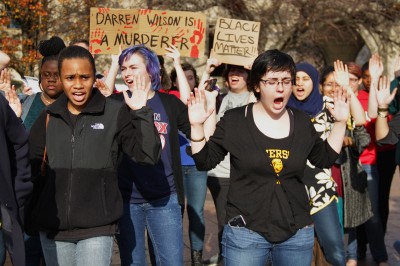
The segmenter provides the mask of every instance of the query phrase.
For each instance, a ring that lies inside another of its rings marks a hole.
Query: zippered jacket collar
[[[82,111],[81,114],[88,113],[94,114],[96,113],[100,113],[104,112],[106,98],[97,88],[93,88],[91,97],[90,98],[88,103]],[[55,102],[47,107],[47,111],[51,114],[55,115],[59,115],[68,121],[67,117],[69,117],[67,103],[68,105],[68,99],[67,97],[63,92]]]

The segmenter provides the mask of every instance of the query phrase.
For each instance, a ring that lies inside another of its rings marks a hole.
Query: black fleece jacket
[[[153,113],[151,109],[145,107],[133,112],[127,105],[104,97],[97,89],[93,89],[92,96],[84,110],[78,115],[75,127],[71,122],[70,116],[67,106],[68,100],[65,95],[61,95],[58,100],[47,108],[47,113],[50,115],[46,133],[46,112],[42,113],[32,127],[30,136],[31,148],[31,161],[34,174],[38,175],[45,145],[47,150],[48,163],[45,177],[39,177],[44,179],[42,192],[35,210],[36,221],[41,231],[45,231],[57,239],[81,239],[101,235],[108,235],[113,233],[108,225],[115,225],[122,213],[122,200],[118,185],[116,173],[118,158],[122,150],[136,162],[154,164],[160,159],[161,148],[159,136],[153,122]]]

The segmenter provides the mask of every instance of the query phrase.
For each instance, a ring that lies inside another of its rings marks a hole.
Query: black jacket
[[[72,124],[67,106],[68,99],[65,95],[61,95],[58,100],[47,108],[47,112],[50,116],[46,133],[46,114],[42,113],[33,126],[30,133],[31,149],[31,156],[34,172],[38,174],[46,142],[48,162],[43,191],[35,208],[36,220],[40,230],[55,233],[55,238],[59,239],[56,232],[63,231],[60,235],[69,236],[65,231],[69,231],[75,236],[78,229],[83,232],[87,229],[104,226],[116,223],[122,213],[122,201],[118,185],[116,173],[118,158],[122,150],[136,162],[154,164],[159,160],[161,149],[160,140],[153,122],[153,111],[146,107],[133,112],[127,105],[104,97],[98,90],[94,88],[92,97],[83,111],[78,115],[75,128]]]
[[[184,133],[190,139],[190,124],[188,116],[188,111],[186,106],[175,96],[160,92],[156,91],[162,103],[169,120],[170,133],[169,137],[171,148],[172,166],[175,184],[177,192],[179,204],[184,205],[184,201],[185,197],[184,194],[183,177],[181,165],[180,149],[179,138],[178,132],[180,131]],[[123,99],[122,95],[115,95],[111,97],[122,101]],[[125,167],[122,163],[119,167]],[[130,186],[125,189],[131,190]],[[126,188],[121,187],[122,190]]]
[[[23,126],[17,118],[4,97],[0,94],[0,192],[1,218],[3,228],[2,230],[5,235],[6,245],[14,265],[25,265],[24,242],[23,233],[24,205],[26,199],[32,190],[31,175],[29,161],[29,155],[28,134]]]

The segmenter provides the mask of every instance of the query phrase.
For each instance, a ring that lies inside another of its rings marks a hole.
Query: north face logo
[[[96,123],[93,125],[91,125],[91,128],[96,129],[104,129],[104,125],[101,123]]]

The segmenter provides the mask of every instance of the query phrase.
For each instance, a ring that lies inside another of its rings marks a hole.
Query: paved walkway
[[[387,234],[385,240],[389,258],[389,265],[394,266],[400,266],[400,257],[394,249],[393,244],[396,239],[400,239],[400,176],[398,171],[396,171],[391,188],[390,203],[390,211]],[[218,250],[217,229],[217,224],[214,205],[210,194],[208,191],[204,210],[206,226],[206,230],[203,259],[207,259],[216,254]],[[185,250],[184,255],[185,266],[190,266],[190,245],[187,230],[188,226],[186,214],[184,220],[184,246]],[[117,246],[115,243],[112,264],[114,266],[120,265],[119,255]],[[370,254],[367,252],[367,259],[364,261],[359,263],[360,266],[364,266],[375,265]],[[8,259],[5,265],[11,265]]]
[[[397,170],[394,176],[391,189],[390,202],[390,213],[385,241],[389,258],[388,265],[395,266],[400,266],[400,257],[394,249],[393,244],[396,239],[400,239],[400,176],[398,170]],[[206,226],[206,231],[203,254],[203,259],[207,259],[216,254],[218,250],[217,227],[217,223],[214,206],[211,195],[208,190],[204,211]],[[188,226],[187,217],[185,214],[184,221],[184,245],[185,251],[184,256],[185,266],[190,266],[190,244],[188,236]],[[366,261],[359,262],[359,266],[370,266],[376,265],[373,260],[369,252],[368,251]],[[115,254],[112,265],[120,265],[117,248],[115,248]]]

